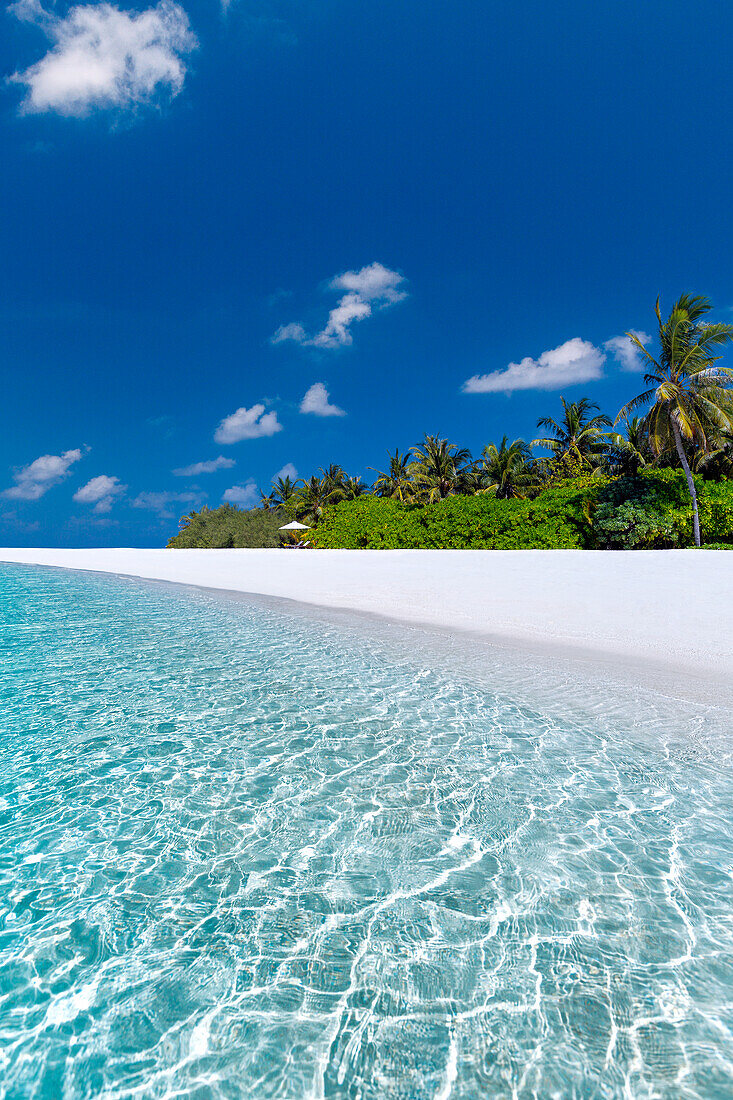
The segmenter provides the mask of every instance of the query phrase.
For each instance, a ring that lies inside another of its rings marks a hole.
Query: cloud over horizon
[[[235,485],[226,490],[222,495],[222,500],[232,504],[238,505],[247,509],[255,507],[259,502],[259,491],[256,482],[252,479],[248,479],[244,486]]]
[[[59,456],[46,455],[41,456],[28,465],[15,471],[13,475],[15,485],[3,491],[2,496],[9,499],[26,500],[36,500],[43,496],[48,490],[63,481],[68,475],[71,466],[82,458],[82,450],[78,448],[64,452]]]
[[[303,346],[333,349],[351,345],[353,341],[351,326],[355,323],[371,316],[375,309],[383,309],[406,298],[405,279],[399,272],[390,270],[377,261],[358,270],[345,272],[331,279],[328,285],[329,289],[345,292],[330,312],[324,328],[313,337],[309,337],[303,325],[296,321],[280,326],[271,339],[271,343],[276,345],[288,341],[293,341]]]
[[[94,512],[102,514],[110,511],[115,498],[126,491],[127,486],[122,484],[117,476],[99,475],[91,479],[74,494],[73,500],[80,503],[94,504]]]
[[[24,71],[13,74],[11,81],[28,89],[20,108],[27,113],[54,111],[63,115],[81,117],[96,108],[134,108],[152,102],[163,93],[172,98],[181,91],[186,73],[184,57],[197,47],[197,39],[190,29],[187,12],[172,0],[162,0],[154,7],[141,11],[123,11],[109,3],[73,6],[63,18],[45,11],[38,0],[21,0],[10,8],[18,18],[34,23],[44,30],[52,45],[47,55]]]
[[[606,356],[601,350],[588,341],[575,337],[556,348],[543,352],[536,360],[528,357],[517,363],[510,363],[505,369],[471,377],[463,384],[462,391],[469,394],[486,393],[509,393],[519,390],[553,390],[566,386],[600,379]]]
[[[316,382],[308,389],[301,402],[299,412],[324,417],[334,416],[342,417],[347,415],[344,409],[329,403],[329,394],[324,383]]]
[[[240,407],[232,414],[222,419],[215,432],[214,437],[215,442],[226,445],[232,444],[247,439],[253,439],[271,436],[283,429],[278,420],[276,411],[266,412],[264,403],[257,403],[250,408]]]
[[[187,466],[173,469],[172,473],[176,476],[180,477],[197,476],[205,474],[213,473],[221,469],[226,469],[234,467],[237,463],[234,459],[227,458],[219,455],[216,459],[194,463]]]
[[[280,478],[284,479],[288,476],[293,482],[298,478],[298,471],[293,463],[286,463],[280,470],[273,475],[272,482],[276,482]]]
[[[205,494],[194,492],[143,491],[130,504],[135,508],[149,510],[157,513],[161,520],[173,519],[177,516],[172,506],[175,503],[194,506],[200,506],[205,500]]]

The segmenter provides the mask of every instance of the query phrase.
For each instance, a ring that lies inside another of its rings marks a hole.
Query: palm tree
[[[525,488],[532,482],[531,455],[529,448],[523,439],[515,439],[510,445],[505,434],[498,448],[493,442],[483,449],[482,457],[477,467],[477,472],[480,486],[479,491],[490,492],[500,499],[521,497]]]
[[[552,462],[560,466],[586,465],[598,459],[606,446],[608,435],[603,429],[611,426],[611,419],[604,414],[588,415],[594,410],[598,410],[598,406],[583,398],[577,402],[568,403],[562,396],[563,416],[559,423],[551,417],[540,418],[537,423],[538,428],[545,428],[549,433],[548,437],[533,439],[531,447],[540,446],[552,451]]]
[[[694,469],[707,479],[719,480],[724,477],[729,478],[733,477],[733,433],[723,432],[712,442],[710,451],[699,453],[696,458]]]
[[[409,471],[410,457],[409,451],[401,455],[397,448],[393,455],[389,454],[389,472],[375,471],[378,475],[374,484],[375,492],[381,497],[389,497],[404,502],[411,497],[411,479]]]
[[[312,475],[309,479],[304,480],[294,495],[296,516],[298,520],[309,518],[316,523],[322,518],[325,507],[332,502],[332,488],[322,479]]]
[[[645,418],[636,416],[624,419],[626,433],[608,433],[607,471],[612,475],[632,475],[637,473],[639,469],[648,465],[653,458]]]
[[[322,480],[332,489],[339,488],[342,484],[346,475],[343,469],[340,465],[331,463],[327,468],[321,468]]]
[[[471,459],[470,452],[435,436],[426,435],[421,446],[412,448],[413,460],[408,467],[417,495],[431,503],[461,490],[466,469]]]
[[[291,500],[296,491],[296,483],[292,481],[289,475],[284,478],[280,476],[274,484],[270,495],[276,505],[285,505]]]
[[[368,491],[367,487],[362,481],[360,476],[346,476],[343,480],[340,489],[342,500],[354,500]]]
[[[652,449],[656,457],[675,450],[684,472],[693,507],[694,545],[700,546],[699,510],[696,491],[685,446],[702,453],[709,451],[711,440],[733,428],[730,388],[733,384],[733,369],[716,365],[721,357],[713,353],[733,339],[733,325],[706,322],[702,320],[712,307],[708,297],[684,294],[674,303],[668,319],[662,320],[658,298],[655,309],[658,326],[659,355],[656,359],[633,333],[627,333],[645,360],[648,370],[644,377],[648,389],[626,404],[619,412],[617,420],[637,408],[651,404],[646,420]]]
[[[269,493],[266,493],[260,489],[260,506],[263,510],[267,511],[276,506],[277,502],[275,498],[275,494],[273,490]]]

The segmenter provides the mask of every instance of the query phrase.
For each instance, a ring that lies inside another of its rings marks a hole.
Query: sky
[[[707,294],[719,319],[731,319],[733,218],[730,56],[733,14],[726,4],[672,0],[519,0],[511,5],[482,0],[350,0],[169,0],[136,6],[19,0],[3,10],[0,38],[0,365],[0,545],[163,546],[186,511],[227,501],[250,507],[281,471],[303,477],[334,461],[369,481],[396,447],[404,450],[430,432],[479,451],[502,436],[534,438],[538,416],[559,415],[560,399],[587,397],[612,414],[644,384],[625,332],[637,331],[653,351],[655,298],[666,308],[682,292]]]

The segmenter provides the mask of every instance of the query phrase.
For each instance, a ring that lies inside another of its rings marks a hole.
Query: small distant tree
[[[435,436],[426,435],[421,445],[412,448],[413,459],[408,468],[414,488],[415,496],[427,502],[434,502],[461,491],[465,474],[472,464],[470,451]]]
[[[389,454],[389,471],[375,471],[378,475],[374,484],[374,491],[378,496],[395,499],[401,502],[405,502],[409,500],[412,494],[412,480],[409,470],[411,459],[409,451],[401,454],[397,448],[393,455]]]
[[[534,479],[531,463],[531,453],[525,441],[517,438],[510,444],[506,434],[498,447],[493,442],[484,448],[481,458],[477,464],[478,490],[491,492],[499,499],[521,498]]]
[[[274,483],[271,495],[277,505],[286,505],[293,497],[296,491],[296,484],[288,475],[284,478],[280,477]]]
[[[546,430],[548,435],[532,440],[531,446],[543,447],[551,452],[551,463],[565,476],[575,476],[576,471],[593,469],[600,461],[608,440],[608,434],[605,429],[610,427],[612,422],[608,416],[597,411],[599,406],[584,398],[577,402],[567,402],[562,396],[563,416],[559,422],[549,416],[538,419],[537,426]]]
[[[635,416],[624,420],[624,433],[614,432],[608,435],[608,451],[606,457],[606,472],[612,475],[628,476],[635,474],[642,468],[654,461],[645,418]]]
[[[317,524],[322,517],[325,509],[330,503],[335,503],[336,498],[334,486],[325,479],[314,475],[303,481],[292,498],[295,503],[295,512],[299,521],[309,520]]]

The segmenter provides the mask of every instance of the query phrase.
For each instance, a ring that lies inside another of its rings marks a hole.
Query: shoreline
[[[720,687],[728,695],[733,663],[733,555],[722,551],[318,551],[288,554],[281,550],[117,550],[0,549],[1,563],[45,566],[137,578],[284,601],[306,607],[391,621],[433,632],[463,635],[492,644],[586,665],[602,675],[606,664],[625,678],[666,681],[679,691],[681,679],[696,682],[706,695]]]

